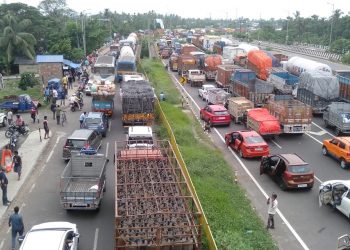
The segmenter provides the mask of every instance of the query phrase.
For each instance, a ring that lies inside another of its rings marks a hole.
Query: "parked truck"
[[[5,96],[3,100],[0,104],[0,110],[11,110],[15,113],[17,112],[21,112],[30,111],[33,107],[37,108],[41,106],[40,102],[31,99],[31,97],[27,94],[22,94],[18,96]]]
[[[102,154],[81,154],[73,155],[63,171],[60,183],[60,202],[63,208],[67,210],[98,210],[100,206],[106,186],[106,167],[109,160]]]
[[[214,88],[212,89],[208,89],[207,91],[208,95],[207,93],[208,98],[207,101],[208,104],[212,104],[216,105],[218,104],[225,105],[227,101],[227,100],[231,95],[227,92],[222,89],[218,88]]]
[[[190,55],[190,52],[198,51],[198,49],[196,48],[197,47],[191,44],[182,44],[181,49],[181,55]]]
[[[332,76],[332,71],[330,67],[326,64],[307,59],[305,58],[294,56],[289,59],[286,64],[286,68],[290,73],[294,75],[299,76],[304,72],[308,72],[310,73],[314,72],[316,73],[320,73],[326,76]]]
[[[172,71],[178,71],[178,59],[179,55],[176,53],[172,53],[172,54],[169,59],[169,69]]]
[[[307,72],[303,72],[300,76],[299,84],[297,91],[297,99],[310,106],[311,106],[314,114],[322,114],[325,109],[330,103],[339,99],[339,83],[336,77],[332,76],[325,75],[319,72],[313,72],[311,73]]]
[[[205,75],[203,71],[198,69],[190,69],[192,70],[188,70],[187,84],[188,83],[189,83],[191,87],[201,87],[205,81]]]
[[[268,109],[264,108],[256,108],[248,110],[247,115],[247,124],[246,122],[247,127],[254,130],[262,136],[265,137],[275,137],[273,136],[278,135],[281,133],[281,129],[279,121],[276,117],[270,114]]]
[[[248,111],[249,110],[254,108],[254,103],[244,97],[229,97],[227,101],[227,108],[230,115],[234,123],[242,123],[246,122],[243,120],[246,118],[246,114]]]
[[[312,115],[312,110],[310,106],[292,98],[292,96],[288,96],[291,98],[286,98],[286,96],[275,96],[273,99],[268,101],[266,107],[269,111],[271,115],[275,116],[279,121],[282,129],[282,133],[295,134],[302,134],[311,131]]]
[[[260,79],[264,80],[268,79],[269,71],[272,67],[272,60],[264,51],[260,50],[251,50],[247,55],[247,68],[248,68],[255,72],[257,77]]]
[[[242,96],[246,98],[254,103],[256,107],[260,107],[264,105],[273,92],[274,89],[272,84],[269,83],[256,78],[254,72],[250,70],[246,69],[236,69],[234,73],[231,75],[231,79],[229,88],[229,92],[236,96]]]
[[[216,85],[221,88],[228,89],[229,89],[230,84],[231,76],[236,69],[240,68],[239,66],[233,65],[221,65],[217,66],[217,73],[215,79]]]
[[[334,127],[336,132],[336,135],[345,134],[350,134],[350,105],[349,103],[339,102],[332,102],[331,104],[327,106],[327,107],[323,113],[323,119],[326,127]]]
[[[293,75],[289,73],[289,72],[282,69],[277,68],[273,68],[267,80],[267,82],[271,83],[274,87],[275,92],[276,94],[285,95],[291,95],[295,89],[299,81],[299,77]]]
[[[343,101],[350,102],[350,71],[348,70],[337,70],[336,72],[336,76],[339,82],[340,88],[340,97]]]
[[[122,122],[123,126],[132,125],[149,125],[153,123],[154,119],[154,104],[155,98],[153,89],[148,81],[131,81],[127,82],[123,82],[121,86],[122,112]]]
[[[197,204],[189,188],[187,180],[183,173],[170,143],[166,141],[154,141],[154,147],[136,148],[128,147],[126,142],[116,142],[115,152],[115,249],[151,249],[168,250],[166,249],[198,250],[202,249],[202,223],[200,219],[201,213]]]
[[[121,48],[121,49],[117,64],[116,71],[116,80],[121,83],[123,74],[136,71],[136,60],[135,55],[133,49],[129,46],[125,46]]]
[[[188,72],[188,70],[193,69],[198,69],[198,66],[194,57],[190,55],[180,55],[178,58],[178,75],[183,76],[183,77],[187,76]]]

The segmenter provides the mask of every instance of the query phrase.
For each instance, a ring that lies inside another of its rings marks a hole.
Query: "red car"
[[[247,158],[260,157],[269,155],[269,146],[264,140],[257,132],[253,130],[249,131],[241,130],[243,131],[235,131],[225,134],[225,141],[227,146],[230,147],[238,152],[241,158]]]
[[[200,118],[205,121],[209,123],[210,126],[217,125],[225,125],[229,126],[231,121],[230,115],[227,110],[223,105],[207,105],[207,106],[201,109],[200,112]]]

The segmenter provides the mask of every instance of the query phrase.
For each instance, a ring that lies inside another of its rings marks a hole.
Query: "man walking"
[[[56,110],[56,117],[57,125],[60,125],[60,119],[61,113],[61,109],[59,105],[57,105]]]
[[[13,161],[14,167],[14,173],[15,171],[18,175],[18,180],[20,180],[22,167],[22,160],[18,153],[18,151],[14,151]]]
[[[56,105],[54,102],[52,103],[50,108],[53,114],[53,119],[55,120],[56,106]]]
[[[50,138],[49,137],[49,129],[48,125],[47,116],[44,116],[43,126],[44,128],[45,133],[44,135],[44,139]]]
[[[271,198],[270,196],[267,201],[268,209],[268,216],[267,229],[274,229],[274,216],[276,213],[277,208],[278,204],[277,198],[277,194],[273,193]]]
[[[10,202],[7,197],[7,190],[8,180],[6,176],[5,171],[3,168],[0,168],[0,184],[2,191],[2,201],[4,206],[6,206],[10,205]]]
[[[84,120],[86,117],[86,112],[83,112],[80,116],[79,120],[80,124],[80,128],[82,128]]]
[[[12,250],[14,250],[16,245],[16,240],[17,234],[18,232],[19,236],[22,236],[24,231],[24,225],[22,216],[19,213],[19,208],[17,205],[14,209],[14,213],[10,216],[8,224],[11,228],[12,234]]]
[[[13,113],[10,109],[7,113],[7,121],[9,125],[12,124],[13,118]]]

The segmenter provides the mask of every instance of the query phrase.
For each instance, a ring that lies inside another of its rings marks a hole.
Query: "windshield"
[[[260,143],[264,143],[264,141],[262,137],[260,136],[250,136],[246,137],[246,139],[247,143],[251,144]]]
[[[147,144],[153,144],[153,138],[151,137],[129,137],[128,142],[130,144],[140,144],[138,143]]]
[[[100,124],[101,120],[100,118],[85,118],[85,123],[88,125],[96,125]]]
[[[106,78],[111,75],[114,75],[115,73],[115,68],[113,67],[94,67],[94,73],[97,74],[101,74],[99,75],[103,78]]]
[[[86,142],[85,140],[80,140],[68,139],[66,145],[67,146],[71,148],[77,149],[81,149],[85,146]]]
[[[228,115],[228,112],[226,111],[215,111],[214,114],[217,115]]]
[[[288,168],[288,172],[298,174],[308,173],[312,171],[311,170],[309,166],[310,165],[292,165],[294,166],[289,166]]]

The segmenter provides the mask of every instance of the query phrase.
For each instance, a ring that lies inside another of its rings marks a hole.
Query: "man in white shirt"
[[[272,197],[268,198],[267,202],[268,208],[268,216],[267,229],[274,229],[274,216],[276,213],[277,208],[278,204],[277,198],[277,194],[274,194],[273,192]]]

